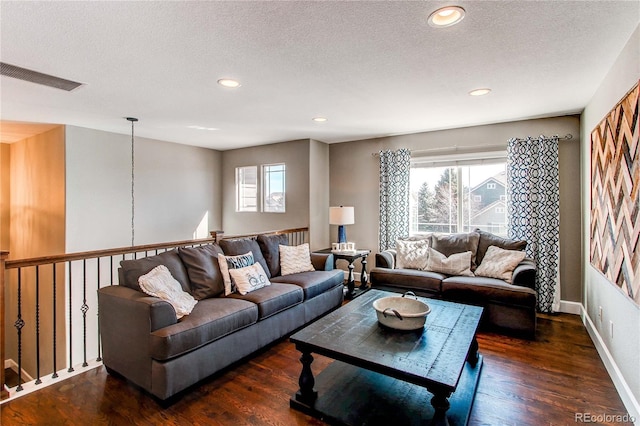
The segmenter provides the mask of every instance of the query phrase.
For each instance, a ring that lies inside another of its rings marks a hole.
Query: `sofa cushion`
[[[159,265],[146,274],[139,277],[139,285],[143,292],[151,296],[159,298],[169,303],[174,309],[178,319],[190,313],[197,302],[192,295],[187,292],[183,291],[180,285],[171,275],[167,267],[163,265]]]
[[[441,282],[446,276],[440,273],[433,272],[403,269],[374,268],[371,272],[371,281],[374,286],[379,285],[401,288],[407,290],[416,290],[421,292],[438,293],[441,289]]]
[[[178,254],[186,267],[190,282],[192,296],[199,300],[224,294],[224,283],[217,257],[217,255],[222,253],[221,248],[216,244],[208,244],[197,247],[181,248],[178,249]]]
[[[519,250],[524,251],[527,245],[527,241],[521,240],[516,240],[500,237],[491,233],[477,229],[473,230],[480,235],[479,239],[476,260],[477,265],[480,265],[488,248],[493,245],[506,250]]]
[[[297,246],[288,246],[284,245],[279,247],[280,254],[281,270],[281,275],[290,275],[295,273],[306,272],[315,270],[311,262],[311,256],[308,242]]]
[[[263,234],[257,236],[257,242],[266,261],[271,277],[275,277],[280,275],[280,262],[279,245],[288,245],[288,236],[285,234],[280,234],[262,235]]]
[[[258,320],[258,308],[255,304],[248,301],[228,298],[210,298],[199,301],[189,315],[184,317],[177,323],[152,332],[150,339],[150,354],[153,359],[163,361],[191,351],[252,324]]]
[[[453,275],[471,276],[475,275],[470,271],[472,252],[468,251],[461,253],[454,253],[449,256],[447,256],[431,248],[427,248],[429,253],[425,270],[444,274]]]
[[[473,304],[480,305],[491,302],[529,307],[535,307],[536,303],[536,292],[530,288],[511,285],[501,280],[495,278],[475,277],[465,277],[457,276],[444,279],[442,283],[442,294],[444,299]]]
[[[427,265],[429,251],[429,242],[426,240],[417,240],[413,241],[401,240],[400,239],[396,241],[396,255],[395,260],[396,264],[395,267],[401,269],[412,269],[423,270]]]
[[[448,257],[452,254],[456,253],[460,253],[468,251],[472,251],[471,260],[471,270],[473,271],[477,265],[476,258],[480,235],[476,232],[468,232],[470,233],[447,234],[432,234],[430,247]]]
[[[494,246],[490,246],[487,251],[482,262],[474,273],[478,276],[497,278],[511,284],[511,278],[514,270],[525,257],[526,255],[523,251],[513,250],[507,250]]]
[[[184,291],[191,293],[187,269],[181,260],[176,250],[171,250],[160,254],[133,260],[122,260],[120,263],[123,280],[120,284],[139,291],[142,291],[138,283],[139,276],[146,274],[159,265],[165,265],[171,274],[180,284]]]
[[[270,285],[270,283],[263,268],[260,263],[253,263],[255,264],[240,268],[230,268],[229,271],[230,277],[238,293],[244,295]]]
[[[256,240],[248,238],[241,238],[243,239],[222,240],[219,242],[220,246],[226,255],[236,256],[244,254],[250,251],[252,252],[255,262],[259,262],[262,266],[268,278],[271,278],[270,270],[259,246]]]
[[[279,283],[273,283],[270,285],[244,295],[236,293],[230,295],[229,298],[235,298],[249,301],[256,304],[258,308],[258,319],[261,320],[303,302],[304,294],[302,288],[296,285]]]
[[[339,285],[343,285],[344,279],[344,272],[339,269],[328,271],[322,271],[302,272],[300,273],[272,278],[272,282],[295,284],[303,289],[305,300],[309,300],[330,289]]]

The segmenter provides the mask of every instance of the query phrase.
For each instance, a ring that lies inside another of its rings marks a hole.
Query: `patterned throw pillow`
[[[229,272],[231,279],[237,290],[241,295],[245,295],[248,293],[271,284],[268,279],[264,270],[260,263],[255,263],[252,265],[236,269],[230,269]]]
[[[396,263],[395,267],[399,269],[411,269],[424,270],[427,265],[429,244],[427,240],[421,239],[423,240],[415,240],[411,241],[405,240],[396,240]]]
[[[189,293],[183,291],[180,284],[171,274],[167,267],[163,265],[159,265],[146,274],[139,277],[138,283],[143,292],[151,296],[157,297],[171,304],[176,312],[177,319],[179,319],[186,315],[190,314],[197,302]]]
[[[308,242],[301,245],[293,246],[279,245],[280,263],[282,276],[288,275],[301,272],[313,271],[315,270],[311,262],[310,250]]]
[[[252,252],[248,252],[242,255],[232,256],[226,256],[222,254],[218,254],[218,260],[225,287],[225,296],[230,294],[236,292],[235,284],[232,282],[229,270],[232,269],[237,269],[255,264]]]
[[[525,252],[516,250],[507,250],[494,246],[489,246],[480,265],[475,272],[476,276],[481,276],[501,279],[510,284],[513,271],[520,262],[525,258],[526,254]]]
[[[462,276],[474,276],[473,272],[471,272],[471,264],[472,252],[470,251],[452,254],[448,257],[441,253],[431,248],[428,248],[429,254],[426,269],[428,271],[437,272],[449,275]]]

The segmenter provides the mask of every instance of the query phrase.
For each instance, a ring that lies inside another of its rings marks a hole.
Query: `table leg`
[[[353,260],[352,259],[349,263],[348,267],[349,271],[348,277],[347,288],[348,290],[346,295],[347,299],[352,299],[354,295],[355,284]]]
[[[435,392],[433,398],[431,399],[431,403],[435,410],[433,418],[431,422],[431,426],[449,426],[446,413],[450,406],[448,399],[450,392]]]
[[[317,392],[314,388],[315,382],[311,368],[311,363],[313,362],[313,358],[310,352],[303,351],[300,359],[302,366],[299,382],[300,389],[295,396],[296,400],[307,404],[311,404],[317,399]]]
[[[467,363],[468,361],[471,366],[475,366],[477,363],[479,358],[478,353],[478,346],[477,339],[474,337],[473,341],[471,343],[467,358]]]
[[[367,266],[367,256],[365,255],[361,260],[362,267],[361,276],[361,283],[359,287],[362,290],[367,289],[368,283],[368,277],[366,268]]]

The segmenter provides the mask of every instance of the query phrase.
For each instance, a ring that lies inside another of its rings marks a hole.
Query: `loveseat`
[[[526,258],[524,252],[526,241],[518,241],[499,237],[491,233],[477,229],[473,232],[454,234],[427,234],[398,241],[395,249],[386,250],[376,255],[376,267],[369,273],[372,287],[391,291],[402,292],[410,290],[419,295],[463,303],[477,305],[484,307],[482,326],[516,334],[531,338],[535,337],[536,321],[536,293],[535,288],[536,266],[533,260]],[[457,256],[466,253],[465,261],[470,263],[457,274],[431,270],[427,266],[428,256],[435,253],[424,248],[426,247],[437,252],[436,256],[443,258]],[[522,250],[522,255],[515,254],[511,267],[496,273],[490,262],[497,259],[498,264],[509,256]],[[418,265],[398,265],[398,250],[405,251],[404,255],[417,259]],[[416,251],[424,251],[421,257]],[[491,252],[491,260],[487,256],[487,252]]]
[[[201,380],[258,350],[322,315],[340,306],[343,300],[343,270],[333,270],[332,255],[309,255],[315,270],[281,275],[279,246],[288,244],[287,235],[260,235],[255,238],[222,241],[197,247],[180,248],[149,257],[121,262],[119,272],[119,284],[98,289],[99,321],[103,350],[103,363],[110,374],[121,375],[163,401]],[[219,254],[230,256],[241,255],[249,252],[268,277],[271,284],[245,294],[233,293],[226,295],[224,278],[217,258]],[[179,319],[173,306],[168,302],[141,292],[139,279],[163,264],[186,293],[190,293],[197,302],[190,313]]]

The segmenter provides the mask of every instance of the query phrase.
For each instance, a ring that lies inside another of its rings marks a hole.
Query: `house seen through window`
[[[436,162],[413,162],[410,174],[410,235],[430,232],[456,233],[472,231],[477,228],[502,236],[507,236],[506,182],[505,159],[490,161],[466,161],[462,164],[440,164]]]

